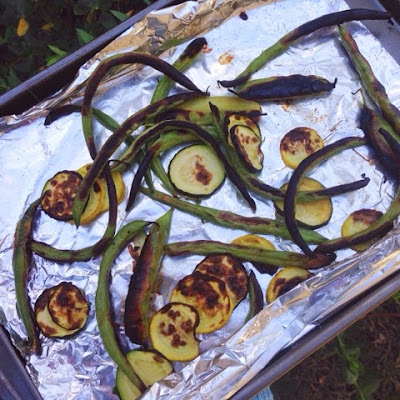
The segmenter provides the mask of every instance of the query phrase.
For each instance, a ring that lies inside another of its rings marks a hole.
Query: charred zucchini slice
[[[255,120],[246,115],[242,113],[233,113],[227,115],[224,120],[224,131],[228,144],[233,147],[233,146],[230,134],[230,130],[235,126],[243,126],[251,129],[257,136],[260,140],[262,139],[261,132],[259,126]]]
[[[52,319],[56,324],[68,330],[81,329],[85,324],[88,318],[89,306],[81,289],[80,289],[71,283],[67,282],[63,282],[56,286],[49,299],[48,305],[48,309]]]
[[[231,141],[238,154],[240,158],[244,164],[250,171],[257,172],[261,170],[263,166],[263,162],[264,156],[261,150],[261,139],[253,130],[246,126],[238,125],[234,125],[230,130],[230,135]]]
[[[225,176],[225,171],[224,166],[215,153],[210,147],[202,144],[197,144],[185,148],[179,151],[170,162],[169,167],[169,176],[172,183],[180,192],[194,196],[208,196],[215,192],[220,187],[224,180]]]
[[[200,319],[197,329],[197,333],[208,333],[220,329],[228,320],[233,310],[233,306],[230,299],[225,283],[220,279],[194,271],[192,274],[187,276],[180,280],[171,295],[171,302],[178,302],[191,305],[198,311]]]
[[[290,290],[313,275],[306,270],[298,267],[286,267],[277,273],[271,280],[267,288],[266,297],[267,302],[271,303],[277,299],[277,298]]]
[[[79,329],[75,329],[71,330],[66,329],[57,324],[52,318],[49,312],[48,305],[51,296],[54,292],[56,288],[50,288],[44,290],[35,303],[34,314],[37,325],[41,331],[45,336],[50,337],[66,338],[70,336],[79,331]]]
[[[342,237],[350,236],[363,230],[367,228],[383,216],[383,213],[377,210],[371,209],[362,209],[354,212],[349,215],[344,222],[341,228],[341,233]],[[367,249],[380,238],[379,237],[360,244],[350,247],[355,251],[359,252],[363,251]]]
[[[331,217],[333,208],[332,207],[332,202],[330,198],[325,198],[320,200],[305,202],[296,202],[296,208],[295,217],[299,224],[310,229],[316,229],[328,223]],[[306,177],[304,177],[301,181],[298,188],[303,191],[312,190],[318,190],[326,188],[321,183],[314,179]],[[277,213],[284,216],[283,208],[284,202],[279,200],[274,203]],[[288,185],[286,182],[281,188],[281,190],[286,190]]]
[[[155,351],[133,350],[126,354],[128,360],[146,387],[150,386],[154,383],[164,378],[173,372],[172,364],[164,357]],[[116,377],[116,387],[121,400],[131,400],[139,397],[141,393],[137,387],[132,383],[122,371],[118,367]]]
[[[173,302],[168,304],[154,314],[150,322],[149,331],[151,341],[153,348],[162,354],[170,361],[188,361],[196,358],[199,354],[199,342],[195,337],[196,329],[199,323],[199,314],[195,308],[187,304]]]
[[[307,127],[297,127],[286,134],[282,139],[280,143],[280,151],[281,157],[285,165],[290,168],[295,169],[300,163],[302,161],[311,154],[315,152],[323,147],[323,140],[315,130]]]
[[[233,309],[242,300],[246,297],[247,293],[248,279],[246,271],[242,263],[228,254],[222,254],[218,255],[211,255],[207,257],[196,266],[195,271],[221,279],[225,284],[232,303]]]
[[[82,176],[77,172],[64,170],[64,171],[59,172],[46,182],[42,192],[43,197],[41,201],[41,205],[44,212],[54,219],[65,221],[72,220],[72,206],[79,186],[82,180]]]
[[[264,238],[257,235],[251,234],[247,234],[234,239],[231,243],[233,244],[269,250],[276,250],[275,246],[268,240]],[[271,275],[275,273],[278,269],[278,267],[267,263],[259,263],[253,261],[252,263],[257,269],[261,273],[267,273]]]

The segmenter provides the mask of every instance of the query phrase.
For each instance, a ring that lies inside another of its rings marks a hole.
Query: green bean
[[[142,187],[141,192],[152,199],[187,213],[198,217],[204,220],[220,226],[224,226],[233,229],[238,229],[253,233],[259,234],[272,235],[286,239],[290,239],[290,235],[285,225],[282,221],[267,218],[255,217],[247,217],[230,212],[193,204],[173,197],[161,192],[157,191],[152,192],[148,189]],[[305,229],[300,229],[302,234],[309,243],[322,243],[327,239],[316,232]]]
[[[32,252],[29,247],[29,243],[32,237],[32,231],[35,214],[41,202],[41,197],[31,204],[19,222],[16,229],[14,241],[14,250],[12,262],[13,266],[17,308],[27,333],[30,348],[37,354],[41,354],[41,345],[36,325],[34,321],[32,309],[27,291],[27,283],[29,271],[32,263]]]
[[[247,246],[223,243],[216,241],[199,240],[195,241],[190,241],[171,243],[165,246],[165,251],[167,255],[173,256],[193,254],[203,255],[216,254],[229,254],[244,261],[257,262],[262,262],[277,266],[290,265],[300,267],[306,269],[316,269],[331,264],[336,258],[335,254],[323,255],[325,257],[319,257],[323,254],[319,254],[312,259],[302,254],[286,251],[270,250],[258,248],[251,248]]]
[[[289,32],[274,44],[265,50],[248,65],[244,71],[237,76],[234,80],[228,81],[218,81],[224,87],[233,87],[238,86],[248,81],[253,74],[258,71],[268,62],[284,52],[299,39],[314,32],[323,27],[334,26],[346,22],[356,20],[382,20],[391,18],[389,13],[363,9],[351,9],[322,16],[306,23]]]
[[[136,374],[121,348],[118,341],[113,322],[113,313],[111,305],[110,292],[110,270],[115,260],[120,253],[133,239],[136,234],[149,224],[147,221],[134,221],[125,225],[116,235],[113,240],[104,253],[100,266],[95,302],[96,316],[99,329],[104,345],[109,355],[126,376],[141,390],[143,385],[140,379]]]
[[[355,41],[349,32],[342,26],[339,26],[339,31],[341,39],[341,42],[349,57],[360,77],[361,81],[370,97],[380,109],[383,115],[392,126],[396,133],[394,137],[400,143],[400,110],[390,102],[384,87],[375,76],[369,63],[361,53]]]
[[[249,302],[250,306],[249,311],[246,317],[245,322],[249,321],[251,319],[260,312],[263,308],[264,303],[262,290],[260,286],[256,277],[255,273],[251,270],[249,276],[248,290],[249,296]]]

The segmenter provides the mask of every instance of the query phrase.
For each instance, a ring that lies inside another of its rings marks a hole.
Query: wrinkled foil
[[[80,101],[85,82],[99,62],[107,56],[135,49],[147,50],[157,54],[167,47],[162,57],[168,61],[174,61],[186,45],[169,48],[174,38],[181,40],[205,33],[211,52],[203,54],[187,74],[202,89],[209,88],[211,95],[227,95],[227,90],[217,86],[216,80],[233,78],[262,50],[302,23],[321,15],[347,8],[346,2],[338,0],[282,0],[273,2],[227,1],[190,2],[149,15],[83,66],[73,83],[51,98],[19,116],[10,116],[1,120],[0,158],[2,163],[0,182],[7,194],[0,197],[0,222],[2,227],[0,239],[0,321],[5,325],[17,347],[25,354],[25,332],[16,310],[12,265],[13,237],[16,224],[30,203],[38,198],[47,179],[62,169],[76,169],[91,161],[83,139],[80,116],[73,113],[44,128],[45,110],[54,105]],[[201,355],[190,363],[174,363],[175,373],[153,386],[142,398],[149,399],[227,399],[261,371],[274,355],[323,322],[325,318],[346,303],[400,269],[398,226],[386,237],[361,255],[349,250],[338,252],[338,261],[268,306],[244,326],[249,306],[248,299],[240,303],[225,326],[213,334],[199,335]],[[338,84],[329,96],[309,100],[264,104],[261,125],[264,141],[262,147],[266,160],[260,178],[269,184],[278,187],[289,179],[291,171],[284,166],[279,154],[279,141],[284,134],[295,127],[306,126],[316,129],[327,144],[347,136],[361,136],[357,121],[360,83],[340,45],[334,29],[324,29],[317,34],[308,37],[268,64],[253,78],[300,73],[321,75],[331,80],[338,78]],[[115,382],[115,365],[105,351],[97,328],[94,305],[99,259],[69,264],[57,264],[35,257],[27,288],[33,303],[44,289],[68,280],[84,290],[91,306],[88,323],[85,329],[71,340],[41,338],[44,352],[41,356],[26,354],[27,368],[44,399],[109,399],[118,397],[111,392]],[[372,179],[367,187],[356,192],[333,198],[333,214],[330,223],[317,231],[328,237],[338,237],[342,223],[349,213],[361,208],[387,209],[393,196],[393,189],[365,148],[346,151],[332,158],[313,171],[311,176],[329,186],[355,181],[363,174]],[[121,122],[148,103],[160,75],[147,68],[128,67],[117,71],[107,78],[93,104]],[[35,225],[34,237],[60,248],[79,248],[95,242],[103,235],[108,216],[104,215],[92,224],[76,229],[72,224],[56,222],[42,212]],[[350,28],[363,54],[367,56],[378,79],[384,84],[393,103],[400,106],[400,67],[369,32],[360,23],[350,23]],[[244,233],[212,225],[178,211],[174,211],[169,241],[208,239],[228,242]],[[159,290],[151,305],[153,311],[165,305],[176,282],[191,272],[203,256],[165,257],[158,282]],[[123,334],[123,308],[132,269],[132,259],[127,251],[121,254],[112,270],[112,298],[117,327],[124,350],[133,348]],[[118,228],[135,219],[155,220],[169,208],[140,195],[132,212],[125,214],[125,200],[119,207]],[[229,182],[225,182],[221,189],[201,204],[250,216],[251,212]],[[275,212],[272,204],[257,198],[257,215],[274,218]],[[268,237],[281,250],[299,250],[290,241]],[[264,292],[271,277],[255,272]],[[96,125],[96,135],[101,143],[110,133]],[[128,189],[133,177],[133,171],[123,176]],[[168,151],[162,162],[167,166],[174,153]],[[247,21],[238,17],[246,6]],[[156,188],[162,190],[161,182],[155,181]],[[254,269],[250,263],[245,263],[246,269]]]

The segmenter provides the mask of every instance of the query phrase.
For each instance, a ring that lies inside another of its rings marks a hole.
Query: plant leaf
[[[56,54],[60,56],[64,56],[68,53],[65,51],[64,51],[53,45],[48,44],[47,46]]]
[[[117,19],[121,21],[126,21],[124,20],[128,19],[128,16],[126,14],[116,10],[110,10],[110,11]]]
[[[364,374],[361,375],[359,379],[359,389],[365,396],[373,394],[378,388],[380,384],[381,380],[381,378],[376,370],[372,369],[366,369]]]
[[[79,41],[85,44],[89,43],[90,41],[94,39],[94,37],[89,33],[82,29],[76,28],[76,30]]]

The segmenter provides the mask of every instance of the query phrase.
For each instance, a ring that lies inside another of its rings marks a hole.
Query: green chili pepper
[[[241,73],[233,81],[218,81],[224,87],[233,87],[238,86],[248,81],[253,74],[258,71],[268,62],[284,52],[299,39],[314,32],[323,27],[334,26],[346,22],[357,20],[383,20],[391,18],[389,13],[363,9],[351,9],[322,16],[306,23],[289,32],[274,44],[265,50],[248,65],[245,70]]]
[[[141,187],[141,192],[152,199],[187,213],[198,217],[206,221],[233,229],[238,229],[253,233],[272,235],[286,239],[290,239],[290,235],[285,225],[282,221],[272,219],[256,217],[247,217],[230,212],[193,204],[173,197],[157,191],[151,192],[149,189]],[[313,243],[323,243],[327,238],[313,231],[301,228],[300,230],[308,242]]]
[[[19,222],[16,229],[14,241],[14,250],[12,262],[13,266],[17,308],[27,333],[29,341],[29,347],[37,354],[41,354],[41,345],[36,325],[34,321],[32,309],[27,291],[27,283],[29,271],[32,261],[32,252],[28,246],[32,238],[32,232],[34,217],[42,199],[40,198],[31,204]]]
[[[98,283],[95,301],[96,316],[100,333],[105,347],[110,356],[122,371],[140,390],[144,387],[140,379],[136,374],[121,348],[118,341],[113,322],[113,313],[111,305],[110,292],[110,272],[112,265],[119,254],[133,239],[136,234],[149,224],[147,221],[133,221],[124,226],[116,235],[110,245],[107,247],[100,265]]]
[[[192,254],[204,255],[215,254],[229,254],[243,261],[258,262],[262,262],[277,266],[283,266],[287,265],[300,267],[306,269],[316,269],[328,265],[336,259],[336,254],[323,254],[323,258],[321,253],[312,259],[302,254],[286,251],[270,250],[240,245],[222,243],[217,241],[198,240],[196,241],[190,241],[171,243],[165,246],[165,252],[167,255],[174,256]]]

